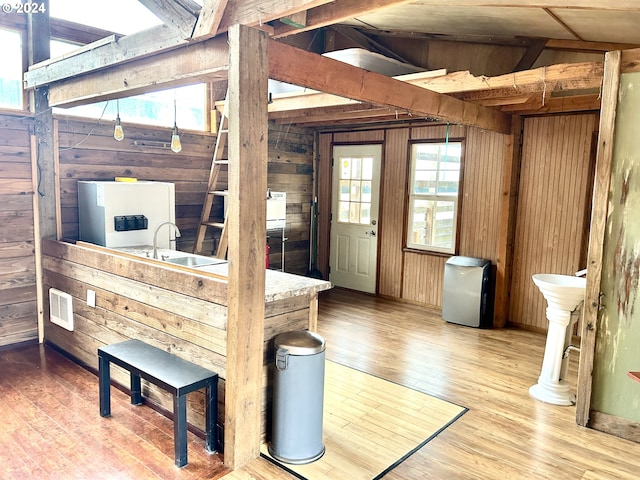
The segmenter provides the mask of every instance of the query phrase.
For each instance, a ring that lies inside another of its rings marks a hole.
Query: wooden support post
[[[229,129],[228,140],[229,162],[228,228],[229,250],[227,356],[225,399],[225,465],[235,470],[260,454],[264,321],[266,211],[268,126],[267,121],[268,37],[266,33],[246,26],[234,25],[229,30]]]
[[[47,86],[40,86],[34,90],[31,109],[35,114],[35,133],[37,138],[36,153],[37,165],[39,174],[36,195],[40,195],[39,211],[35,214],[39,216],[41,238],[54,238],[56,234],[56,209],[54,159],[53,114],[48,102],[49,90]],[[29,42],[29,61],[30,65],[49,59],[50,51],[49,1],[45,0],[45,12],[28,16]]]
[[[514,116],[512,120],[512,134],[505,136],[506,142],[505,156],[503,164],[502,179],[502,187],[500,207],[500,221],[498,235],[498,249],[496,273],[496,283],[494,317],[493,327],[503,327],[508,318],[510,298],[509,294],[511,279],[512,259],[515,229],[515,223],[521,156],[522,117]]]
[[[621,63],[621,51],[613,51],[606,54],[602,93],[601,111],[596,160],[596,165],[587,266],[587,281],[584,306],[576,402],[576,421],[578,425],[586,426],[589,420],[593,376],[592,378],[598,317],[600,306],[600,291],[603,251],[610,187],[615,133],[615,123],[617,110]]]
[[[34,245],[35,252],[38,323],[38,339],[41,344],[44,340],[44,304],[43,277],[41,259],[41,243],[43,238],[55,238],[57,230],[57,202],[59,198],[56,194],[55,181],[55,158],[57,146],[57,139],[54,135],[53,115],[48,103],[48,87],[42,86],[35,89],[30,96],[31,109],[35,114],[35,137],[31,136],[32,178],[33,185]],[[49,59],[50,53],[49,0],[43,0],[45,12],[37,14],[28,15],[28,60],[30,65]]]

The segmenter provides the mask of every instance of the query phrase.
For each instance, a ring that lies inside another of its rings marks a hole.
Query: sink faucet
[[[181,236],[180,230],[179,229],[175,223],[168,221],[167,221],[158,225],[155,230],[153,240],[153,257],[154,259],[158,259],[157,247],[157,235],[160,228],[165,225],[172,225],[175,230],[175,237],[177,238]]]

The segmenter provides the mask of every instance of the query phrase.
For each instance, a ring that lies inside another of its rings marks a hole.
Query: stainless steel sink
[[[212,265],[220,262],[218,259],[202,257],[194,256],[183,256],[181,257],[166,258],[165,261],[171,263],[189,267],[195,267],[208,265]]]

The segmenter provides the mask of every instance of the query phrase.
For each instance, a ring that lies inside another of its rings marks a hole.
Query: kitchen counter
[[[265,281],[265,302],[268,303],[289,298],[306,295],[312,295],[332,287],[330,282],[298,275],[267,269]],[[158,260],[164,261],[169,266],[176,266],[175,259],[182,258],[190,258],[202,263],[188,266],[196,272],[203,271],[228,278],[228,262],[221,259],[174,250],[157,248]],[[114,250],[145,258],[152,258],[153,245],[114,248]]]

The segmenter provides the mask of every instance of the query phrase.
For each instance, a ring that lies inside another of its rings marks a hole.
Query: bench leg
[[[174,451],[175,465],[181,467],[187,464],[187,433],[186,410],[186,395],[174,396]]]
[[[99,391],[100,413],[101,417],[106,417],[110,416],[110,363],[108,359],[99,356],[99,360],[98,364],[99,370]]]
[[[140,375],[130,372],[131,404],[134,405],[138,405],[142,404],[141,385]]]
[[[206,412],[206,442],[205,447],[208,452],[214,452],[218,451],[217,434],[216,430],[217,412],[217,383],[215,380],[210,382],[210,383],[206,389],[205,408]]]

